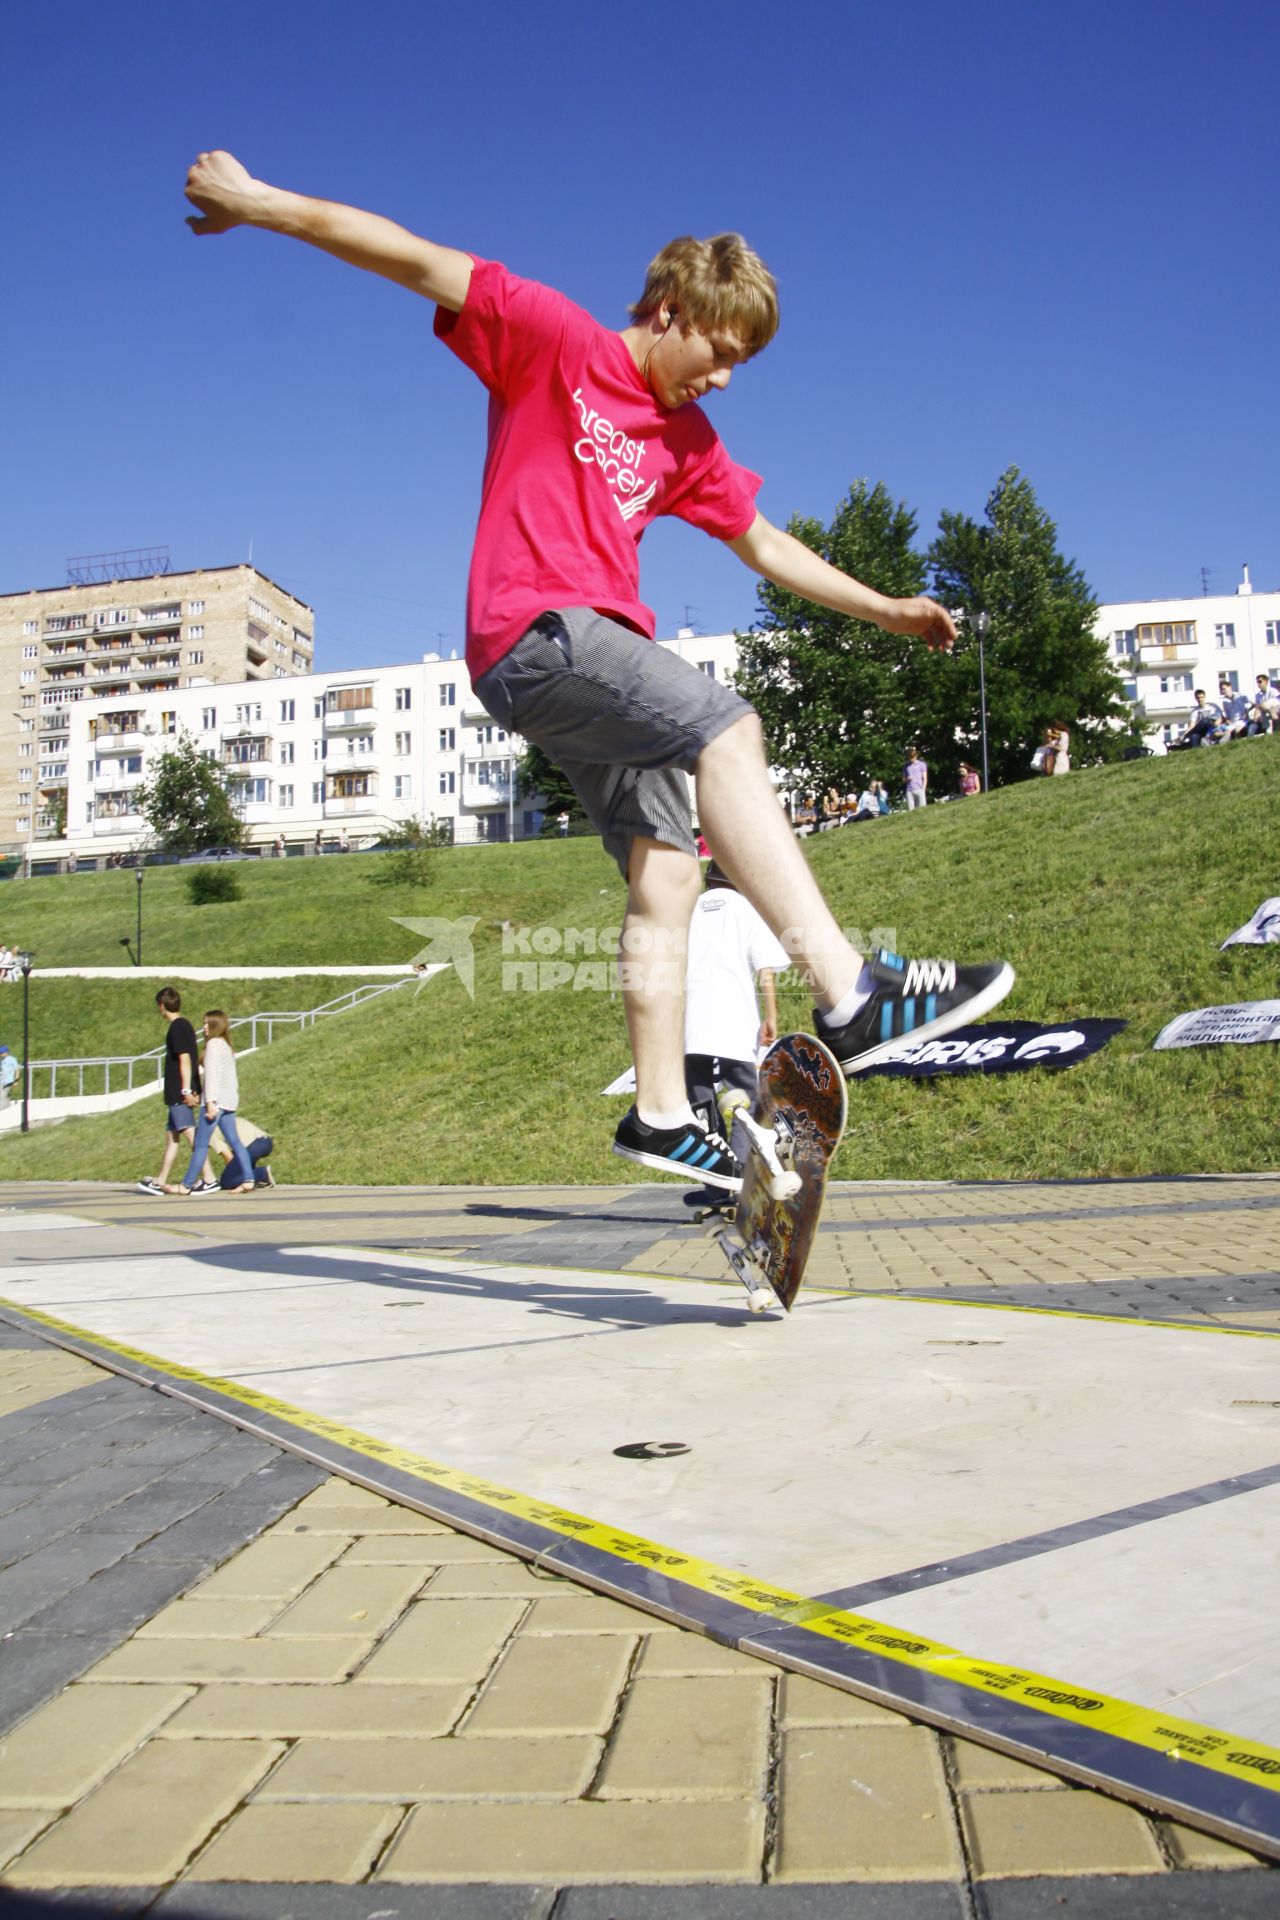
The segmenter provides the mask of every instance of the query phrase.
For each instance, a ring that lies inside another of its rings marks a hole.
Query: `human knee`
[[[763,728],[757,714],[751,709],[704,746],[695,767],[695,778],[719,766],[735,762],[752,763],[763,769],[766,763]]]

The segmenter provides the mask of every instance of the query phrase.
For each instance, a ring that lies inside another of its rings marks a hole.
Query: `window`
[[[451,772],[442,772],[439,777],[439,790],[442,795],[453,795],[456,790],[455,774]]]
[[[304,649],[309,649],[312,644],[311,636],[296,627],[292,631],[293,640],[298,646]]]
[[[327,756],[327,741],[316,739],[312,743],[313,760],[324,760]]]
[[[31,694],[25,694],[21,696],[21,705],[25,708],[29,708],[35,704],[35,695]],[[47,704],[57,704],[57,697],[55,694],[54,701]],[[79,697],[78,691],[75,697]]]
[[[711,660],[706,660],[698,663],[699,671],[708,677],[714,680],[716,678],[715,663]]]
[[[1221,623],[1215,625],[1214,632],[1215,646],[1220,650],[1234,650],[1236,646],[1236,637],[1234,623]]]
[[[188,626],[187,637],[189,641],[194,641],[203,640],[204,636],[204,628],[202,624]]]
[[[283,784],[278,787],[277,792],[278,805],[282,808],[292,808],[294,804],[294,788],[292,784]]]
[[[372,709],[374,704],[374,690],[372,685],[328,689],[325,698],[325,708],[328,713],[357,711]]]
[[[192,650],[187,652],[186,661],[189,666],[198,666],[203,664],[204,658],[203,650]]]
[[[439,730],[438,747],[439,752],[449,752],[455,750],[455,730],[451,728],[443,728]]]
[[[193,616],[203,614],[205,607],[205,602],[201,599],[189,601],[187,610],[188,614]]]
[[[32,754],[32,742],[20,743],[18,750],[19,757],[30,757]]]
[[[38,645],[30,645],[22,647],[22,658],[25,660],[34,660],[38,658],[39,654],[39,650]]]
[[[280,700],[280,721],[285,722],[293,722],[296,717],[296,703],[293,698]]]
[[[333,785],[332,789],[334,798],[359,798],[368,797],[372,791],[371,783],[373,776],[368,772],[352,773],[336,773],[332,777]]]
[[[1125,680],[1123,684],[1124,697],[1132,702],[1137,702],[1139,695],[1137,680]]]
[[[291,740],[280,743],[279,754],[279,760],[281,765],[290,765],[294,764],[295,750],[294,744]]]
[[[407,799],[411,797],[411,777],[407,775],[395,775],[394,780],[394,798],[399,799]]]
[[[22,631],[24,636],[35,635],[38,631],[38,622],[34,620],[24,620]]]
[[[456,705],[456,691],[454,683],[442,683],[439,689],[439,703],[441,707],[452,708]]]
[[[1280,620],[1267,621],[1265,628],[1265,644],[1269,647],[1280,647]]]
[[[206,731],[214,730],[217,725],[217,713],[216,708],[206,707],[201,710],[201,730]]]
[[[301,672],[306,671],[309,663],[305,654],[294,651],[291,656],[291,662],[295,669]]]
[[[260,702],[250,702],[236,705],[234,711],[234,717],[237,724],[248,725],[260,722],[262,717],[262,708]]]
[[[1138,644],[1142,647],[1194,646],[1196,642],[1196,626],[1193,622],[1155,623],[1140,625],[1137,630]]]
[[[1116,630],[1112,635],[1113,653],[1120,658],[1133,656],[1137,650],[1137,635],[1134,629]]]
[[[395,694],[395,706],[397,711],[409,711],[411,707],[411,688],[397,688]]]
[[[1159,682],[1160,693],[1175,693],[1184,692],[1189,693],[1193,691],[1193,675],[1189,674],[1161,675]]]
[[[411,751],[411,734],[407,732],[398,732],[395,736],[395,752],[397,756],[408,756]]]
[[[36,682],[37,678],[37,671],[34,669],[23,669],[20,674],[20,684],[26,685]]]
[[[323,698],[316,698],[313,703],[313,717],[320,720],[323,716],[324,706]]]
[[[235,805],[264,804],[270,798],[270,782],[265,778],[248,778],[234,780],[229,786],[229,795]]]
[[[1239,692],[1239,673],[1237,669],[1219,674],[1219,680],[1226,680],[1234,692]]]
[[[311,789],[311,797],[312,805],[317,807],[322,806],[324,791],[322,782],[313,782]]]
[[[270,608],[260,600],[250,594],[248,598],[248,608],[250,613],[255,615],[261,620],[270,621],[272,616]]]
[[[18,778],[20,782],[29,782],[32,777],[32,771],[30,767],[23,767],[18,770]]]

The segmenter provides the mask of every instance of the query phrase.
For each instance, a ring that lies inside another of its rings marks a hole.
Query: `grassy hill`
[[[1092,1014],[1125,1017],[1131,1026],[1102,1053],[1071,1070],[982,1079],[855,1083],[837,1177],[1015,1178],[1274,1169],[1278,1163],[1274,1046],[1152,1054],[1152,1038],[1171,1016],[1201,1004],[1280,996],[1280,948],[1218,950],[1221,940],[1280,887],[1273,823],[1280,782],[1280,737],[1023,784],[985,797],[816,838],[807,850],[842,923],[912,952],[1010,958],[1020,977],[1004,1013],[1049,1022]],[[541,945],[554,948],[566,931],[616,928],[624,899],[616,871],[593,841],[441,850],[428,888],[414,894],[382,887],[379,856],[242,866],[243,901],[192,909],[180,873],[157,868],[146,875],[145,959],[150,964],[370,964],[409,959],[423,943],[396,918],[474,918],[475,1000],[452,972],[277,1044],[242,1064],[242,1106],[280,1141],[277,1165],[286,1180],[367,1183],[612,1182],[645,1175],[607,1153],[620,1104],[599,1094],[629,1059],[619,1002],[600,986],[601,965],[550,991],[517,991],[502,970],[539,953],[503,954],[504,929],[549,929]],[[4,933],[35,951],[38,965],[115,964],[132,925],[133,877],[106,873],[7,885],[0,894]],[[162,1112],[153,1099],[114,1117],[75,1120],[0,1143],[0,1178],[132,1178],[157,1162]],[[33,1054],[143,1049],[158,1041],[152,982],[99,989],[42,980],[32,980]],[[334,989],[315,980],[195,987],[189,1001],[230,1010],[315,1004]],[[19,1036],[20,990],[0,988],[0,1039]],[[786,1024],[809,1025],[808,996],[787,986],[780,1004]]]

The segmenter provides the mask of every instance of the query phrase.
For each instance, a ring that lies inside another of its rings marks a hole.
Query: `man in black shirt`
[[[166,1142],[161,1169],[158,1177],[146,1177],[137,1182],[137,1190],[147,1195],[164,1196],[167,1180],[180,1145],[185,1139],[189,1147],[194,1139],[195,1125],[194,1109],[198,1107],[201,1090],[196,1034],[191,1024],[181,1013],[181,996],[175,988],[165,987],[156,994],[156,1005],[167,1025],[164,1066],[163,1091],[166,1108]],[[208,1191],[216,1188],[207,1163],[201,1179]]]

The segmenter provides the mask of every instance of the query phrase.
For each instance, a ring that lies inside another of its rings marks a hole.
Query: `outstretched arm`
[[[951,617],[941,605],[926,597],[893,598],[879,593],[829,564],[796,538],[758,515],[745,534],[725,543],[745,565],[787,591],[848,616],[865,620],[887,631],[924,638],[931,649],[951,650],[957,635]]]
[[[351,207],[291,193],[255,179],[230,153],[215,151],[200,154],[188,175],[184,191],[200,215],[186,222],[197,235],[219,234],[244,224],[296,237],[357,267],[381,275],[452,311],[460,311],[465,301],[473,264],[468,254],[427,241],[386,218]]]

